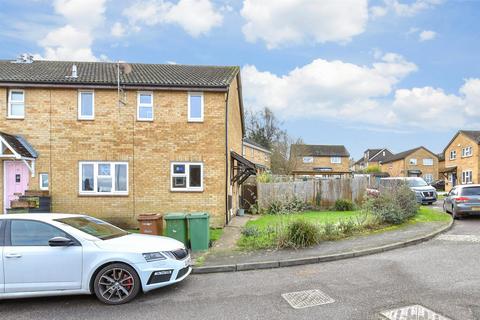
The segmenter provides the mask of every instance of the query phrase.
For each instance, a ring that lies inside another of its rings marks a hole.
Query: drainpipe
[[[226,225],[228,225],[229,221],[228,196],[229,197],[228,191],[229,183],[229,156],[228,135],[228,125],[229,105],[228,103],[230,87],[229,85],[226,95],[225,105],[225,129],[226,127],[225,134],[225,165],[226,163],[225,170],[225,202],[226,214],[225,212],[226,218]]]

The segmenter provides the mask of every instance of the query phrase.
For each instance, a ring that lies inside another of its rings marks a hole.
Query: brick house
[[[381,162],[382,162],[387,158],[393,155],[393,154],[389,149],[385,148],[379,149],[369,149],[365,150],[362,158],[355,162],[354,167],[351,169],[354,171],[361,171],[371,166],[380,166]]]
[[[248,138],[243,138],[243,144],[242,155],[247,159],[255,164],[260,171],[270,170],[271,166],[271,156],[272,152],[265,147]]]
[[[295,144],[291,146],[290,154],[290,158],[293,159],[293,167],[292,174],[296,176],[313,176],[322,178],[331,177],[335,178],[351,176],[352,173],[349,167],[349,159],[350,155],[347,149],[342,145],[313,145]]]
[[[480,131],[475,131],[459,130],[454,136],[447,145],[443,151],[445,159],[445,166],[443,170],[439,170],[444,179],[445,177],[445,187],[446,191],[450,191],[454,185],[461,184],[480,183]]]
[[[52,199],[52,212],[85,213],[124,225],[132,225],[139,214],[156,213],[205,211],[211,213],[211,223],[219,227],[227,223],[238,207],[239,184],[256,169],[241,156],[244,131],[242,96],[239,67],[222,67],[144,64],[123,64],[96,62],[27,61],[0,61],[0,128],[3,133],[0,138],[1,150],[0,158],[4,173],[1,177],[1,205],[5,212],[11,200],[28,189],[48,189]]]
[[[438,159],[437,155],[422,146],[395,154],[385,159],[381,164],[381,168],[383,172],[387,172],[391,177],[423,177],[426,182],[430,183],[438,179]]]

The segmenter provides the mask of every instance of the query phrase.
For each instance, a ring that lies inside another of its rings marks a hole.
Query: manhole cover
[[[293,292],[282,294],[282,296],[293,308],[298,309],[310,307],[327,304],[335,302],[336,301],[321,291],[319,290],[307,290],[305,291]]]
[[[454,235],[450,234],[448,235],[441,235],[436,238],[439,240],[449,241],[464,242],[469,242],[480,243],[480,236],[472,235]]]
[[[452,320],[435,312],[427,308],[420,305],[411,305],[413,306],[408,306],[396,309],[381,312],[381,315],[385,316],[387,319],[394,320]]]

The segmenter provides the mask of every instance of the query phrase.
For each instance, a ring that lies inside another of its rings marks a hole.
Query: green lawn
[[[249,221],[245,227],[246,231],[251,232],[247,237],[244,233],[237,244],[240,248],[248,250],[270,248],[275,247],[277,238],[278,231],[285,227],[291,220],[306,220],[318,224],[335,223],[352,220],[356,222],[364,221],[373,217],[360,211],[335,212],[331,211],[307,211],[307,212],[285,215],[266,215],[262,216],[256,220]],[[438,211],[426,206],[421,206],[417,215],[401,225],[387,225],[376,223],[369,224],[366,228],[354,232],[349,235],[339,235],[338,239],[354,235],[376,233],[394,230],[416,223],[449,221],[452,218],[447,214]]]

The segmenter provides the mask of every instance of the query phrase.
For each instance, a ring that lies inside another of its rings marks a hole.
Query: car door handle
[[[6,254],[5,257],[6,258],[21,258],[22,256],[21,254],[11,253],[10,254]]]

